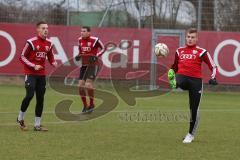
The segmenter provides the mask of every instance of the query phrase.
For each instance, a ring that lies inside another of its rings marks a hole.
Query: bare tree
[[[215,28],[216,30],[229,31],[240,31],[240,22],[239,18],[240,10],[240,2],[237,0],[227,0],[229,1],[221,0],[217,0],[219,1],[215,1]]]
[[[209,1],[207,0],[203,0],[202,9],[201,14],[202,12],[202,18],[201,22],[202,26],[202,30],[214,30],[214,2],[213,0]]]
[[[65,0],[63,0],[59,3],[52,4],[48,3],[44,3],[39,1],[33,1],[35,2],[24,0],[19,1],[11,0],[5,0],[1,3],[0,8],[0,21],[2,22],[23,23],[35,23],[40,20],[46,20],[48,23],[53,24],[66,24],[66,10],[64,7]]]
[[[201,21],[202,30],[240,31],[240,21],[239,17],[240,9],[240,4],[239,0],[166,0],[114,0],[104,21],[104,26],[125,27],[142,27],[140,28],[148,27],[172,29],[177,28],[185,28],[189,26],[196,26],[197,12],[199,6],[199,2],[202,2]],[[67,0],[61,0],[57,2],[53,1],[45,2],[38,0],[33,1],[27,0],[0,0],[0,22],[27,23],[33,23],[39,20],[43,19],[47,21],[51,24],[66,24],[67,20],[67,10],[66,6]],[[91,12],[102,14],[108,8],[112,1],[113,0],[78,0],[78,11]],[[70,9],[74,9],[72,4]]]

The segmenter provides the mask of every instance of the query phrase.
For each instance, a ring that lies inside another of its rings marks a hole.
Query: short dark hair
[[[195,28],[189,28],[187,31],[187,33],[197,33],[199,31]]]
[[[86,29],[89,33],[91,30],[92,29],[88,26],[82,26],[82,29]]]
[[[38,27],[42,24],[47,24],[47,22],[45,21],[40,21],[36,23],[36,27]]]

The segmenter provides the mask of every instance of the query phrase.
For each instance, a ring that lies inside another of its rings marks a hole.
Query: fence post
[[[202,14],[202,0],[198,0],[198,6],[197,19],[197,28],[200,32],[201,28]]]

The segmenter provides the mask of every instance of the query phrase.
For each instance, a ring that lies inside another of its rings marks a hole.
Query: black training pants
[[[26,95],[23,100],[21,106],[21,111],[24,112],[26,111],[28,107],[30,102],[34,95],[35,92],[36,94],[36,99],[35,116],[37,117],[41,117],[43,109],[44,97],[45,92],[46,88],[46,80],[45,76],[37,75],[26,75],[25,79],[25,83]]]
[[[197,127],[198,125],[199,117],[199,113],[198,111],[201,98],[202,94],[202,79],[200,78],[196,78],[183,75],[179,74],[177,74],[176,77],[177,83],[177,87],[179,87],[184,90],[188,90],[189,94],[189,98],[190,112],[191,116],[190,123],[189,133],[194,135]]]

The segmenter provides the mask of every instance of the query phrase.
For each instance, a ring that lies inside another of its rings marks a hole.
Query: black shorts
[[[176,77],[177,82],[177,86],[184,90],[195,90],[200,91],[202,88],[202,79],[200,78],[196,78],[183,75],[179,74],[177,74]]]
[[[79,80],[84,80],[86,81],[88,79],[95,80],[96,77],[99,70],[99,66],[97,65],[93,65],[95,66],[82,66],[80,69]]]
[[[46,84],[46,77],[43,75],[25,75],[25,87],[28,88],[32,88],[34,90],[38,89],[45,90]]]

